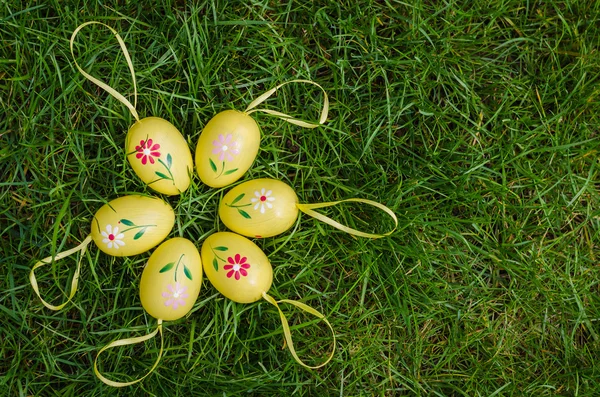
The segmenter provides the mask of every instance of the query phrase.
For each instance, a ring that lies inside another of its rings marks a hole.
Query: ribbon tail
[[[72,249],[58,253],[56,256],[51,256],[38,261],[32,268],[29,276],[30,282],[34,291],[44,306],[49,309],[57,311],[63,308],[73,297],[77,291],[79,275],[80,275],[81,261],[89,244],[92,240],[92,236],[88,236],[80,245]],[[71,289],[67,301],[59,305],[52,305],[45,301],[41,296],[35,274],[35,270],[43,266],[71,255],[79,250],[81,252],[73,278],[71,282]]]
[[[79,72],[86,78],[106,91],[126,106],[137,121],[140,120],[136,110],[137,102],[137,87],[135,74],[132,61],[130,57],[129,53],[123,40],[116,30],[103,23],[95,21],[89,21],[78,26],[73,33],[70,40],[70,48],[74,63]],[[134,99],[134,105],[121,94],[107,84],[92,76],[83,70],[77,62],[74,52],[74,44],[75,38],[82,28],[92,24],[99,24],[109,29],[115,36],[124,55],[133,81]]]
[[[141,381],[153,372],[158,365],[162,356],[164,349],[164,343],[162,329],[162,320],[159,319],[157,329],[151,333],[144,336],[124,339],[114,341],[103,347],[98,353],[94,361],[94,373],[102,382],[110,386],[117,387],[124,387],[132,385]],[[121,382],[110,380],[101,374],[97,367],[97,362],[100,355],[105,351],[111,348],[141,343],[146,341],[156,336],[158,332],[160,335],[160,350],[157,358],[154,364],[146,374],[136,380],[128,382]]]
[[[381,238],[391,235],[396,229],[398,225],[398,221],[397,217],[393,211],[384,205],[370,200],[365,199],[353,198],[354,199],[349,199],[331,202],[312,204],[296,204],[299,210],[306,214],[340,230],[359,237],[376,238]],[[323,208],[337,205],[346,202],[356,202],[369,205],[377,208],[383,211],[393,219],[394,223],[394,228],[389,232],[382,234],[366,233],[346,226],[318,212],[314,211],[314,209]]]
[[[244,113],[250,114],[258,111],[276,116],[289,123],[306,128],[315,128],[325,123],[328,114],[329,106],[329,100],[326,91],[318,84],[309,80],[296,79],[281,84],[264,93],[249,104]],[[266,109],[257,109],[256,107],[265,101],[275,93],[280,87],[292,83],[302,83],[314,85],[322,90],[324,97],[323,105],[318,123],[311,123],[300,120],[282,112]]]
[[[284,299],[284,300],[277,301],[265,292],[262,293],[264,299],[276,307],[279,313],[286,343],[290,352],[296,361],[305,368],[313,369],[317,369],[322,367],[329,363],[335,354],[336,336],[332,326],[322,313],[311,307],[303,303],[291,300]],[[295,350],[288,321],[277,303],[289,303],[323,320],[327,325],[331,331],[333,338],[333,348],[326,361],[316,366],[310,366],[304,363],[298,356]]]

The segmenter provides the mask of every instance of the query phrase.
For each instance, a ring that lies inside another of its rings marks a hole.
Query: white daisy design
[[[107,244],[108,248],[112,248],[119,249],[120,246],[124,246],[126,244],[121,240],[125,237],[123,233],[119,233],[119,227],[112,227],[109,223],[106,227],[106,231],[102,231],[101,234],[104,238],[103,243]]]
[[[251,202],[255,204],[253,208],[257,211],[260,207],[260,211],[263,215],[265,212],[265,207],[270,209],[274,206],[270,203],[276,199],[271,197],[272,191],[270,190],[266,191],[263,187],[260,192],[256,190],[254,193],[255,197],[251,198]]]

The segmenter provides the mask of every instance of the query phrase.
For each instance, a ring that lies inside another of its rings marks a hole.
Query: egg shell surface
[[[164,242],[152,253],[142,273],[140,284],[140,299],[145,310],[155,318],[170,321],[178,319],[186,315],[192,308],[199,294],[201,288],[203,272],[200,254],[194,244],[188,239],[177,237]]]
[[[136,255],[147,251],[154,247],[167,237],[174,225],[175,215],[171,206],[162,199],[138,195],[129,195],[112,200],[103,206],[95,213],[91,226],[91,236],[96,245],[105,253],[114,256],[127,256]]]
[[[262,298],[262,292],[267,292],[271,287],[273,275],[272,267],[266,255],[256,244],[246,238],[231,232],[219,232],[209,236],[202,245],[201,253],[204,270],[206,276],[217,290],[226,297],[233,301],[240,303],[252,303]]]
[[[193,161],[191,153],[186,141],[176,127],[166,120],[156,117],[149,117],[140,120],[130,127],[126,139],[126,148],[127,158],[135,172],[143,182],[156,191],[168,195],[175,195],[183,192],[190,186],[190,177],[193,172]]]
[[[245,236],[258,238],[275,236],[284,232],[292,226],[298,217],[298,197],[292,188],[284,182],[274,179],[262,178],[245,182],[233,188],[224,196],[219,205],[219,215],[221,220],[230,230]]]
[[[260,130],[254,119],[245,113],[234,110],[226,110],[215,115],[205,126],[198,141],[195,154],[196,169],[200,178],[206,185],[216,188],[226,186],[236,181],[247,172],[257,156],[260,143]]]

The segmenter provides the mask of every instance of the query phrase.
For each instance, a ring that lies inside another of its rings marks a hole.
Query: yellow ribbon
[[[299,210],[306,214],[347,233],[361,237],[378,238],[388,236],[394,232],[398,225],[398,221],[394,212],[384,205],[367,199],[352,198],[338,201],[313,204],[303,204],[297,203],[296,205]],[[313,210],[315,209],[333,206],[345,202],[356,202],[370,205],[382,210],[394,220],[394,228],[389,232],[382,234],[375,234],[358,231],[358,230],[345,226],[338,222],[328,217]]]
[[[286,342],[291,354],[298,363],[303,366],[310,369],[318,369],[328,364],[333,357],[335,352],[336,338],[333,328],[323,314],[311,307],[303,303],[296,301],[286,299],[277,301],[265,292],[261,293],[265,300],[275,306],[279,313],[283,329]],[[330,329],[333,336],[333,348],[331,353],[328,357],[326,361],[316,366],[310,366],[304,363],[298,356],[294,347],[288,322],[285,316],[279,307],[277,303],[287,303],[295,306],[323,320]]]
[[[72,299],[76,292],[77,288],[81,265],[81,261],[89,244],[92,240],[91,234],[79,245],[72,249],[58,253],[56,256],[51,256],[38,261],[33,267],[30,272],[29,278],[34,291],[43,304],[43,305],[52,310],[60,310]],[[79,250],[81,252],[73,278],[71,282],[71,290],[69,295],[67,301],[57,306],[49,304],[41,297],[36,277],[35,276],[34,271],[38,268],[71,255]]]
[[[329,102],[328,97],[324,89],[318,84],[312,81],[306,80],[296,79],[281,84],[264,93],[249,104],[245,111],[246,115],[258,111],[276,116],[289,123],[306,128],[315,128],[326,122],[329,106]],[[303,83],[315,85],[323,91],[324,97],[324,102],[319,121],[318,123],[311,123],[296,119],[289,115],[284,113],[268,109],[255,109],[255,107],[259,105],[275,93],[280,87],[291,83]]]
[[[137,88],[135,74],[131,59],[125,44],[118,32],[109,26],[103,23],[95,21],[91,21],[82,24],[76,28],[71,37],[70,42],[70,50],[76,67],[82,75],[95,84],[102,88],[126,106],[137,121],[139,121],[139,117],[136,110],[137,100]],[[107,28],[115,35],[120,46],[123,52],[133,80],[134,98],[134,105],[132,103],[114,89],[107,84],[92,76],[83,70],[79,65],[76,60],[74,52],[74,41],[76,36],[83,27],[92,24],[98,24]]]
[[[124,387],[132,385],[141,381],[153,372],[158,365],[163,353],[164,341],[163,343],[162,320],[159,318],[157,329],[151,333],[144,336],[124,339],[114,341],[103,347],[98,353],[94,361],[94,373],[101,381],[110,386],[117,387]],[[118,382],[110,380],[101,374],[97,367],[97,362],[100,355],[102,353],[108,349],[120,346],[123,346],[140,343],[144,342],[154,337],[158,332],[160,335],[160,342],[161,344],[158,356],[152,368],[142,377],[130,382]]]

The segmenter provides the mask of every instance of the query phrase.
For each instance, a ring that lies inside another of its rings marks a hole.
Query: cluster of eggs
[[[82,249],[92,240],[105,254],[116,256],[130,256],[140,254],[158,246],[149,259],[142,273],[140,283],[140,300],[145,311],[158,320],[160,333],[162,321],[172,321],[183,317],[190,311],[199,295],[204,274],[221,294],[237,303],[252,303],[263,298],[278,307],[287,343],[294,358],[301,364],[310,368],[317,368],[327,363],[333,356],[333,350],[325,363],[315,367],[306,366],[295,354],[286,320],[274,299],[267,294],[273,281],[273,269],[265,253],[247,237],[257,238],[275,236],[288,230],[295,222],[300,210],[309,213],[311,205],[299,204],[298,196],[291,187],[281,181],[265,178],[245,181],[232,189],[222,198],[218,211],[220,219],[233,232],[217,232],[205,239],[199,251],[191,240],[179,237],[162,242],[170,234],[175,222],[175,212],[167,202],[159,198],[139,195],[122,196],[107,203],[93,215],[90,235],[80,247],[40,261],[31,271],[30,278],[35,291],[41,298],[33,272],[38,267]],[[205,126],[200,135],[195,152],[195,165],[187,142],[177,128],[165,119],[157,117],[139,118],[134,106],[115,90],[83,71],[75,60],[75,65],[84,76],[113,95],[129,108],[136,121],[129,129],[125,141],[127,159],[134,171],[145,184],[157,192],[168,196],[180,194],[189,188],[194,169],[204,184],[216,188],[225,187],[239,180],[250,168],[258,153],[260,141],[260,129],[248,111],[269,97],[279,86],[264,94],[249,105],[245,112],[226,110],[215,115]],[[291,123],[310,128],[316,127],[326,120],[328,104],[324,90],[325,100],[319,123],[313,124],[300,121],[278,112],[268,111]],[[78,27],[71,38],[71,52],[75,35],[85,26],[94,23],[103,25],[110,29],[117,38],[125,54],[135,84],[135,74],[126,48],[118,33],[100,22],[87,22]],[[124,386],[138,382],[114,382],[102,376],[94,364],[95,373],[102,381],[113,386]],[[299,307],[323,319],[331,326],[321,313],[298,302],[283,300]],[[98,355],[107,348],[146,340],[146,337],[114,342],[100,351]],[[394,213],[380,204],[358,199],[350,200],[367,202],[384,210],[397,222]],[[321,219],[343,230],[354,231],[323,216]],[[78,267],[71,292],[73,296],[79,271]],[[48,308],[57,309],[64,307],[50,305],[42,301]],[[294,80],[293,82],[302,82],[318,85],[310,81]],[[361,233],[373,237],[384,236]]]

